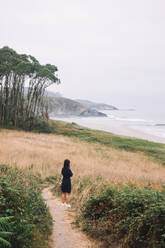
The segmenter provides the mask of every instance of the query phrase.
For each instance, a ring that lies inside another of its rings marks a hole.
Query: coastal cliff
[[[111,105],[102,103],[98,103],[87,100],[77,99],[76,101],[78,102],[87,108],[90,108],[98,110],[118,110],[116,107]]]
[[[50,116],[70,116],[74,115],[78,116],[79,114],[85,110],[85,107],[81,104],[73,100],[67,98],[61,97],[49,97],[49,112]]]
[[[96,103],[94,103],[90,101],[84,100],[72,100],[64,97],[58,96],[48,96],[49,108],[49,114],[51,117],[60,116],[71,116],[90,117],[106,117],[108,116],[104,113],[100,112],[100,110],[113,110],[117,109],[116,107],[109,105],[101,103],[102,104]]]

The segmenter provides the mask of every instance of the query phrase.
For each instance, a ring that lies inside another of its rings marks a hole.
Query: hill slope
[[[60,116],[79,116],[86,117],[93,116],[106,117],[107,115],[96,110],[98,109],[94,108],[93,108],[77,101],[72,100],[67,98],[61,97],[54,97],[50,96],[48,97],[49,103],[49,113],[51,117]]]
[[[97,110],[116,110],[118,109],[114,106],[102,103],[98,103],[87,100],[77,99],[75,100],[87,108],[93,108]]]

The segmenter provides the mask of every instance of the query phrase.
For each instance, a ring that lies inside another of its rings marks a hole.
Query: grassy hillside
[[[152,183],[160,185],[164,183],[165,173],[165,167],[151,157],[142,152],[134,152],[121,149],[117,149],[110,145],[104,145],[93,138],[94,133],[98,140],[98,133],[91,130],[85,130],[83,136],[82,130],[73,129],[80,136],[68,137],[59,134],[65,131],[65,135],[72,135],[74,131],[69,132],[69,124],[63,124],[68,126],[65,130],[62,126],[58,127],[56,123],[56,131],[59,135],[49,134],[41,134],[29,132],[8,130],[4,129],[0,131],[1,148],[0,149],[0,163],[18,167],[25,170],[35,174],[40,174],[42,178],[47,177],[51,175],[60,174],[64,158],[69,158],[72,163],[72,167],[76,176],[82,176],[90,175],[95,178],[95,177],[100,175],[104,178],[117,182],[125,182],[132,181],[130,182]],[[88,136],[85,132],[92,134]],[[101,140],[103,138],[99,133]]]
[[[164,227],[164,223],[165,209],[163,185],[165,182],[165,158],[164,153],[165,149],[165,145],[157,143],[136,139],[118,136],[106,132],[93,130],[81,127],[73,123],[71,124],[62,122],[50,121],[49,124],[53,126],[53,133],[48,134],[1,129],[0,134],[1,145],[0,148],[0,164],[8,164],[13,168],[17,167],[24,171],[27,176],[36,176],[40,182],[50,182],[54,184],[54,194],[60,194],[60,189],[59,185],[61,178],[60,174],[64,159],[71,159],[71,165],[74,175],[72,181],[73,186],[72,199],[72,205],[78,215],[76,223],[92,237],[103,242],[103,247],[109,247],[115,243],[120,244],[120,247],[131,248],[165,248]]]
[[[75,123],[68,123],[60,121],[53,122],[52,120],[51,124],[56,126],[55,127],[55,133],[65,135],[63,136],[75,137],[79,138],[81,140],[85,141],[89,143],[99,143],[108,147],[111,147],[118,150],[122,150],[126,151],[142,153],[152,158],[159,163],[165,165],[165,144],[158,143],[147,141],[142,139],[138,139],[134,138],[121,136],[117,135],[113,135],[113,134],[108,132],[89,129],[82,127],[79,126]]]

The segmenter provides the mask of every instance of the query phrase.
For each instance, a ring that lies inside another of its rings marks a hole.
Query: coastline
[[[84,127],[93,129],[98,130],[100,130],[112,133],[118,135],[128,137],[143,139],[149,141],[155,142],[157,143],[161,143],[165,144],[165,138],[156,136],[154,135],[148,134],[139,130],[129,127],[122,125],[117,124],[112,121],[107,123],[105,122],[104,124],[95,121],[93,121],[97,119],[94,117],[92,122],[90,121],[92,120],[87,117],[85,118],[76,118],[74,117],[64,118],[53,117],[50,119],[54,120],[58,120],[67,122],[71,123],[74,122],[79,125]]]

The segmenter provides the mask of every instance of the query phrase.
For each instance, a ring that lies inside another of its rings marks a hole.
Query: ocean
[[[108,117],[80,117],[58,118],[52,118],[54,119],[61,120],[69,122],[74,122],[78,124],[89,128],[107,131],[116,134],[127,136],[135,137],[157,142],[165,143],[165,115],[159,110],[154,111],[150,110],[151,111],[143,110],[121,110],[114,110],[100,111],[106,113]]]

